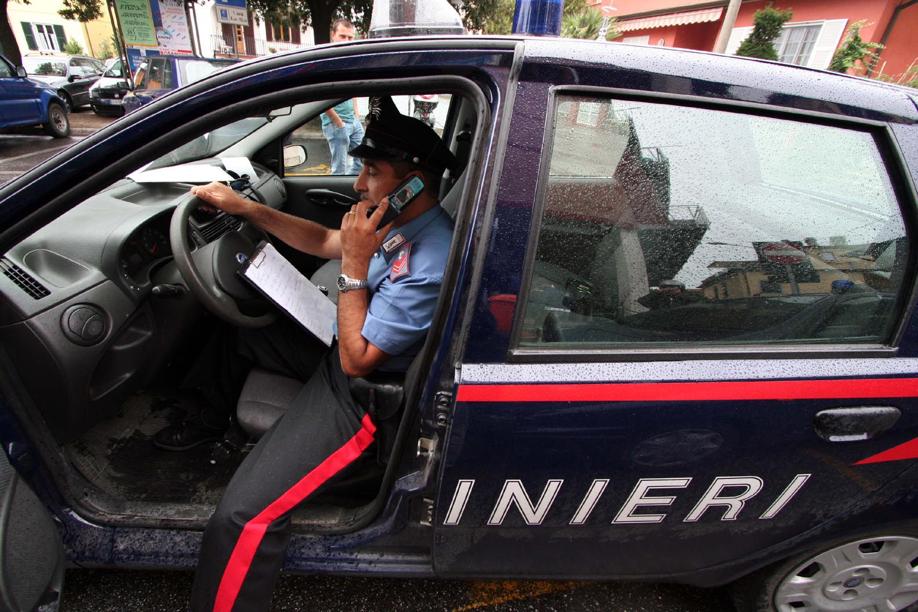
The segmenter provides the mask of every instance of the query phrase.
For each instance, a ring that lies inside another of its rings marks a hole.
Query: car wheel
[[[737,582],[732,588],[737,610],[762,612],[775,610],[779,612],[816,611],[838,612],[868,610],[918,610],[918,576],[918,538],[904,535],[879,535],[841,542],[830,548],[807,553],[761,571]]]
[[[44,126],[46,133],[56,138],[60,138],[67,137],[70,132],[70,127],[68,114],[66,109],[60,104],[56,102],[50,102],[48,106],[47,116],[47,120]]]
[[[58,95],[63,101],[65,105],[66,109],[68,113],[73,110],[73,105],[72,98],[65,91],[61,90],[62,91],[58,91]]]

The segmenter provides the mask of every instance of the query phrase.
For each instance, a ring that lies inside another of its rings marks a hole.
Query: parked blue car
[[[214,72],[239,62],[233,59],[212,59],[189,56],[147,56],[135,72],[134,77],[136,87],[123,98],[124,113],[130,112],[178,88],[195,82]]]
[[[70,133],[69,112],[66,103],[57,94],[54,88],[29,78],[23,66],[16,67],[4,57],[0,56],[0,129],[6,130],[26,128],[32,126],[41,126],[47,134],[57,138],[67,137]]]
[[[796,66],[651,46],[547,38],[425,37],[360,41],[259,58],[207,76],[135,111],[0,189],[0,443],[10,464],[0,463],[0,588],[24,610],[60,595],[62,567],[194,568],[204,528],[236,464],[211,465],[206,447],[170,453],[156,449],[151,436],[170,421],[169,402],[211,330],[262,326],[280,313],[237,279],[239,266],[265,236],[245,221],[200,206],[190,185],[244,173],[232,185],[250,200],[337,228],[356,196],[353,177],[291,171],[327,144],[308,127],[322,112],[347,99],[391,94],[406,110],[412,95],[436,93],[447,112],[442,137],[460,163],[438,185],[442,207],[455,226],[431,331],[403,381],[364,379],[380,434],[351,475],[325,487],[293,514],[286,571],[398,576],[630,579],[733,586],[742,610],[899,610],[918,602],[918,112],[914,90]],[[253,441],[275,422],[303,383],[262,369],[249,373],[235,418]],[[278,245],[293,264],[334,293],[335,264]]]

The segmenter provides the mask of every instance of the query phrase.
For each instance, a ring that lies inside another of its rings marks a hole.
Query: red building
[[[849,26],[858,21],[867,22],[861,33],[863,40],[878,42],[886,45],[870,76],[887,75],[896,78],[918,64],[918,0],[769,0],[750,0],[742,2],[725,52],[733,53],[752,30],[754,13],[769,3],[780,9],[790,9],[794,13],[776,44],[781,61],[818,68],[826,68]],[[594,4],[605,14],[615,17],[622,35],[617,41],[712,51],[727,11],[728,0],[600,0]]]

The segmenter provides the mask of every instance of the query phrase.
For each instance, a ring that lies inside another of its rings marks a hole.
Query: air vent
[[[227,214],[222,214],[211,222],[206,225],[199,227],[196,232],[202,243],[207,244],[217,239],[230,231],[234,231],[240,228],[243,220]]]
[[[32,297],[37,300],[49,295],[50,291],[24,270],[7,259],[3,257],[0,261],[0,267],[5,275]]]

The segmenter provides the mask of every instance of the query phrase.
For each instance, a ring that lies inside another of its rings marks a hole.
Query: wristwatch
[[[355,279],[343,274],[339,274],[337,278],[337,287],[340,293],[346,292],[354,290],[364,289],[368,288],[368,281],[365,279]]]

